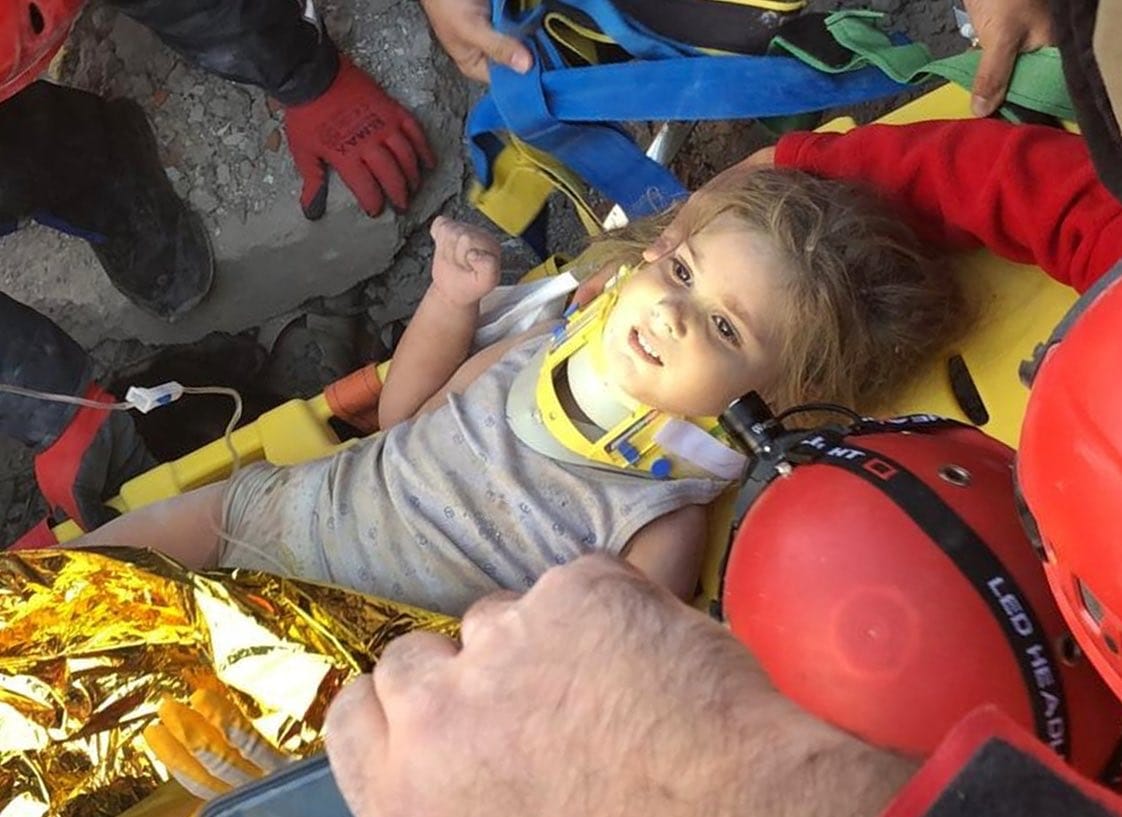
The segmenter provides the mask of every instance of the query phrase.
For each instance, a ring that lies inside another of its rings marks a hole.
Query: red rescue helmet
[[[1122,285],[1119,276],[1122,266],[1079,301],[1040,356],[1022,428],[1017,461],[1017,482],[1027,510],[1026,526],[1039,544],[1049,584],[1068,625],[1087,656],[1118,697],[1122,698],[1122,453]]]
[[[754,653],[776,687],[812,713],[873,743],[918,757],[932,752],[948,730],[972,710],[984,704],[996,704],[1089,776],[1115,778],[1112,756],[1122,734],[1122,707],[1074,646],[1048,590],[1040,563],[1021,527],[1014,500],[1012,450],[973,427],[925,416],[801,434],[796,445],[771,445],[771,477],[757,464],[741,493],[742,516],[733,533],[723,577],[722,609],[733,633]]]
[[[45,69],[65,41],[78,14],[84,4],[84,0],[3,0],[0,4],[0,103],[14,95],[35,80]]]

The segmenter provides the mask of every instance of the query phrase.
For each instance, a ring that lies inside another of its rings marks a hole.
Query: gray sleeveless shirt
[[[476,599],[499,588],[524,591],[547,569],[596,550],[618,555],[637,531],[651,521],[685,505],[710,503],[728,483],[704,479],[660,480],[557,462],[534,451],[515,436],[504,415],[512,379],[550,336],[542,334],[514,348],[459,395],[451,395],[441,408],[371,437],[328,458],[288,467],[257,464],[235,474],[226,493],[223,521],[226,536],[219,563],[324,581],[458,616]]]

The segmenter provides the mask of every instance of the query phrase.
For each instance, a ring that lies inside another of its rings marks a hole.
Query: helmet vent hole
[[[45,29],[45,21],[41,11],[35,2],[28,5],[29,21],[33,32],[37,35],[42,34]]]
[[[946,482],[957,487],[966,487],[970,485],[972,478],[970,472],[966,469],[960,466],[952,464],[948,464],[940,467],[938,471],[939,477]]]
[[[1082,651],[1077,643],[1070,633],[1065,633],[1057,639],[1057,651],[1060,657],[1062,663],[1068,666],[1074,666],[1079,662],[1082,657]]]
[[[1116,654],[1119,652],[1118,646],[1114,639],[1109,635],[1104,634],[1104,640],[1106,645],[1110,651]]]

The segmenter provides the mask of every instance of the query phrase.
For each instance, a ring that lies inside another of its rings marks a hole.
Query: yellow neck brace
[[[714,417],[682,418],[634,401],[614,388],[603,376],[601,341],[606,320],[618,298],[619,290],[631,270],[624,267],[597,298],[582,309],[569,313],[565,324],[556,327],[551,342],[529,362],[515,380],[508,397],[507,414],[513,430],[523,442],[547,456],[567,462],[623,470],[658,478],[706,477],[732,480],[738,478],[746,462],[745,456],[731,445]]]

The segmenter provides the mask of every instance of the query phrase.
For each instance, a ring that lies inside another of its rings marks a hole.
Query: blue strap
[[[630,218],[659,211],[686,194],[685,188],[667,169],[646,157],[629,136],[607,123],[634,120],[704,120],[769,117],[805,113],[895,95],[906,87],[871,66],[842,74],[824,74],[794,58],[777,56],[682,57],[676,54],[666,58],[580,68],[543,70],[540,58],[524,76],[492,62],[490,91],[470,113],[467,124],[470,157],[477,175],[485,186],[491,182],[490,161],[494,154],[495,132],[508,132],[556,158],[608,199],[620,204]],[[504,0],[495,0],[497,30],[520,37],[538,57],[548,36],[539,28],[540,14],[516,19],[503,14]],[[568,4],[590,15],[602,27],[606,19],[616,39],[628,25],[607,0],[568,0]],[[631,48],[641,32],[631,27]]]
[[[717,120],[791,115],[851,104],[900,93],[909,86],[893,80],[876,68],[868,67],[842,74],[825,74],[795,58],[779,56],[729,56],[664,60],[656,62],[630,62],[545,72],[541,82],[547,107],[556,118],[571,122],[590,122],[647,120]]]
[[[45,210],[37,210],[31,214],[31,218],[39,224],[58,231],[87,241],[94,244],[102,244],[108,241],[107,236],[99,232],[75,225]]]
[[[536,64],[526,76],[495,64],[490,65],[491,93],[471,113],[467,125],[471,158],[477,174],[484,184],[490,184],[488,140],[479,138],[499,130],[514,133],[527,142],[552,155],[591,185],[613,201],[618,202],[630,216],[658,212],[688,193],[670,171],[645,157],[628,135],[609,125],[582,125],[563,122],[551,115],[539,83],[532,85],[524,80],[540,80],[542,73]]]

